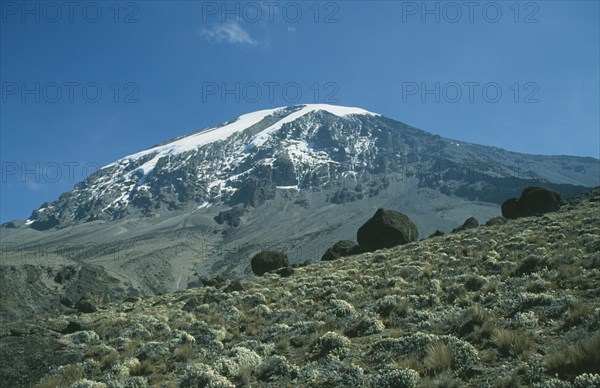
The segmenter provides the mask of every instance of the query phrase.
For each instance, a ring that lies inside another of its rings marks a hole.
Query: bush
[[[511,356],[516,358],[527,354],[532,348],[532,343],[528,336],[524,332],[520,331],[504,329],[496,329],[492,337],[492,341],[498,349],[499,353],[505,357]]]
[[[555,374],[564,379],[572,380],[578,375],[585,373],[600,374],[600,335],[597,334],[592,337],[575,344],[561,348],[554,352],[549,353],[546,357],[545,361],[547,369],[550,374]]]

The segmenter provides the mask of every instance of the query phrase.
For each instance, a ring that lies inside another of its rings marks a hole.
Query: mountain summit
[[[516,181],[537,180],[547,183],[593,186],[597,184],[598,165],[592,158],[540,157],[515,154],[492,147],[485,147],[442,138],[363,109],[322,104],[311,104],[263,110],[243,115],[224,124],[171,140],[155,147],[122,158],[104,167],[54,202],[45,204],[33,213],[28,222],[33,229],[42,230],[96,220],[116,220],[131,216],[152,216],[180,210],[189,212],[214,205],[239,205],[255,207],[275,197],[276,190],[290,190],[312,192],[334,189],[329,196],[329,202],[340,203],[372,196],[388,186],[391,179],[411,180],[420,187],[433,187],[446,193],[497,203],[505,198],[507,193],[497,193],[498,186],[506,189],[505,179]],[[476,183],[481,194],[473,194],[471,183]]]

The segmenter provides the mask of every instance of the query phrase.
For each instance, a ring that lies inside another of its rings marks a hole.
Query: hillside
[[[216,126],[173,139],[114,161],[75,185],[74,189],[34,210],[29,219],[0,225],[0,295],[0,317],[14,320],[42,314],[64,312],[83,296],[93,293],[106,302],[166,293],[199,286],[217,275],[240,279],[250,273],[248,258],[262,249],[286,250],[292,263],[316,262],[336,241],[354,239],[357,229],[380,207],[401,211],[417,225],[421,238],[439,230],[449,232],[471,216],[483,221],[500,215],[500,203],[531,185],[551,188],[567,198],[599,185],[600,168],[599,159],[570,156],[531,155],[445,138],[363,109],[323,104],[309,104],[252,112]]]
[[[243,386],[374,387],[491,386],[590,387],[600,384],[600,191],[596,189],[572,199],[557,212],[538,217],[521,218],[502,225],[482,226],[393,248],[296,268],[292,276],[285,278],[272,274],[245,277],[238,281],[216,279],[209,286],[103,305],[97,300],[98,310],[90,313],[73,312],[45,320],[40,317],[17,322],[2,322],[0,336],[0,386],[13,387],[37,383],[41,386],[110,387],[142,386],[223,387]]]

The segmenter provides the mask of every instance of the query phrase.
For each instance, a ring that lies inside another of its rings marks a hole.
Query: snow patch
[[[198,133],[174,141],[170,143],[133,154],[125,157],[102,168],[106,168],[118,164],[122,165],[139,159],[147,155],[156,154],[154,158],[139,167],[146,174],[153,169],[160,158],[169,155],[174,155],[196,149],[207,144],[226,139],[236,133],[244,130],[256,124],[266,117],[274,113],[281,108],[258,111],[240,116],[235,121],[223,126],[210,128]]]
[[[324,104],[309,104],[303,106],[303,108],[285,117],[281,120],[262,131],[256,135],[254,137],[250,144],[259,147],[269,140],[273,133],[279,130],[284,124],[292,122],[309,113],[321,110],[326,111],[337,116],[342,117],[354,114],[371,115],[379,116],[378,114],[370,112],[360,108],[339,106]]]

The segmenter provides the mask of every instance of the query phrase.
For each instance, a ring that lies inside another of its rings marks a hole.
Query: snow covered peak
[[[261,110],[243,115],[223,126],[212,127],[202,131],[173,141],[169,143],[151,148],[125,157],[104,167],[108,167],[137,160],[149,154],[155,156],[137,169],[145,175],[153,169],[160,158],[165,156],[178,154],[196,149],[207,144],[227,139],[232,135],[242,131],[258,123],[265,118],[290,107],[280,107],[273,109]],[[322,110],[340,117],[354,114],[371,115],[378,115],[360,108],[339,106],[326,104],[308,104],[302,105],[302,108],[288,115],[255,136],[251,144],[256,146],[264,143],[274,131],[278,130],[284,124],[295,120],[309,113]]]
[[[305,113],[301,115],[311,112],[322,110],[326,111],[337,116],[341,117],[353,114],[357,114],[372,115],[379,116],[379,114],[373,113],[363,109],[362,108],[333,105],[327,104],[306,104],[301,111]]]

